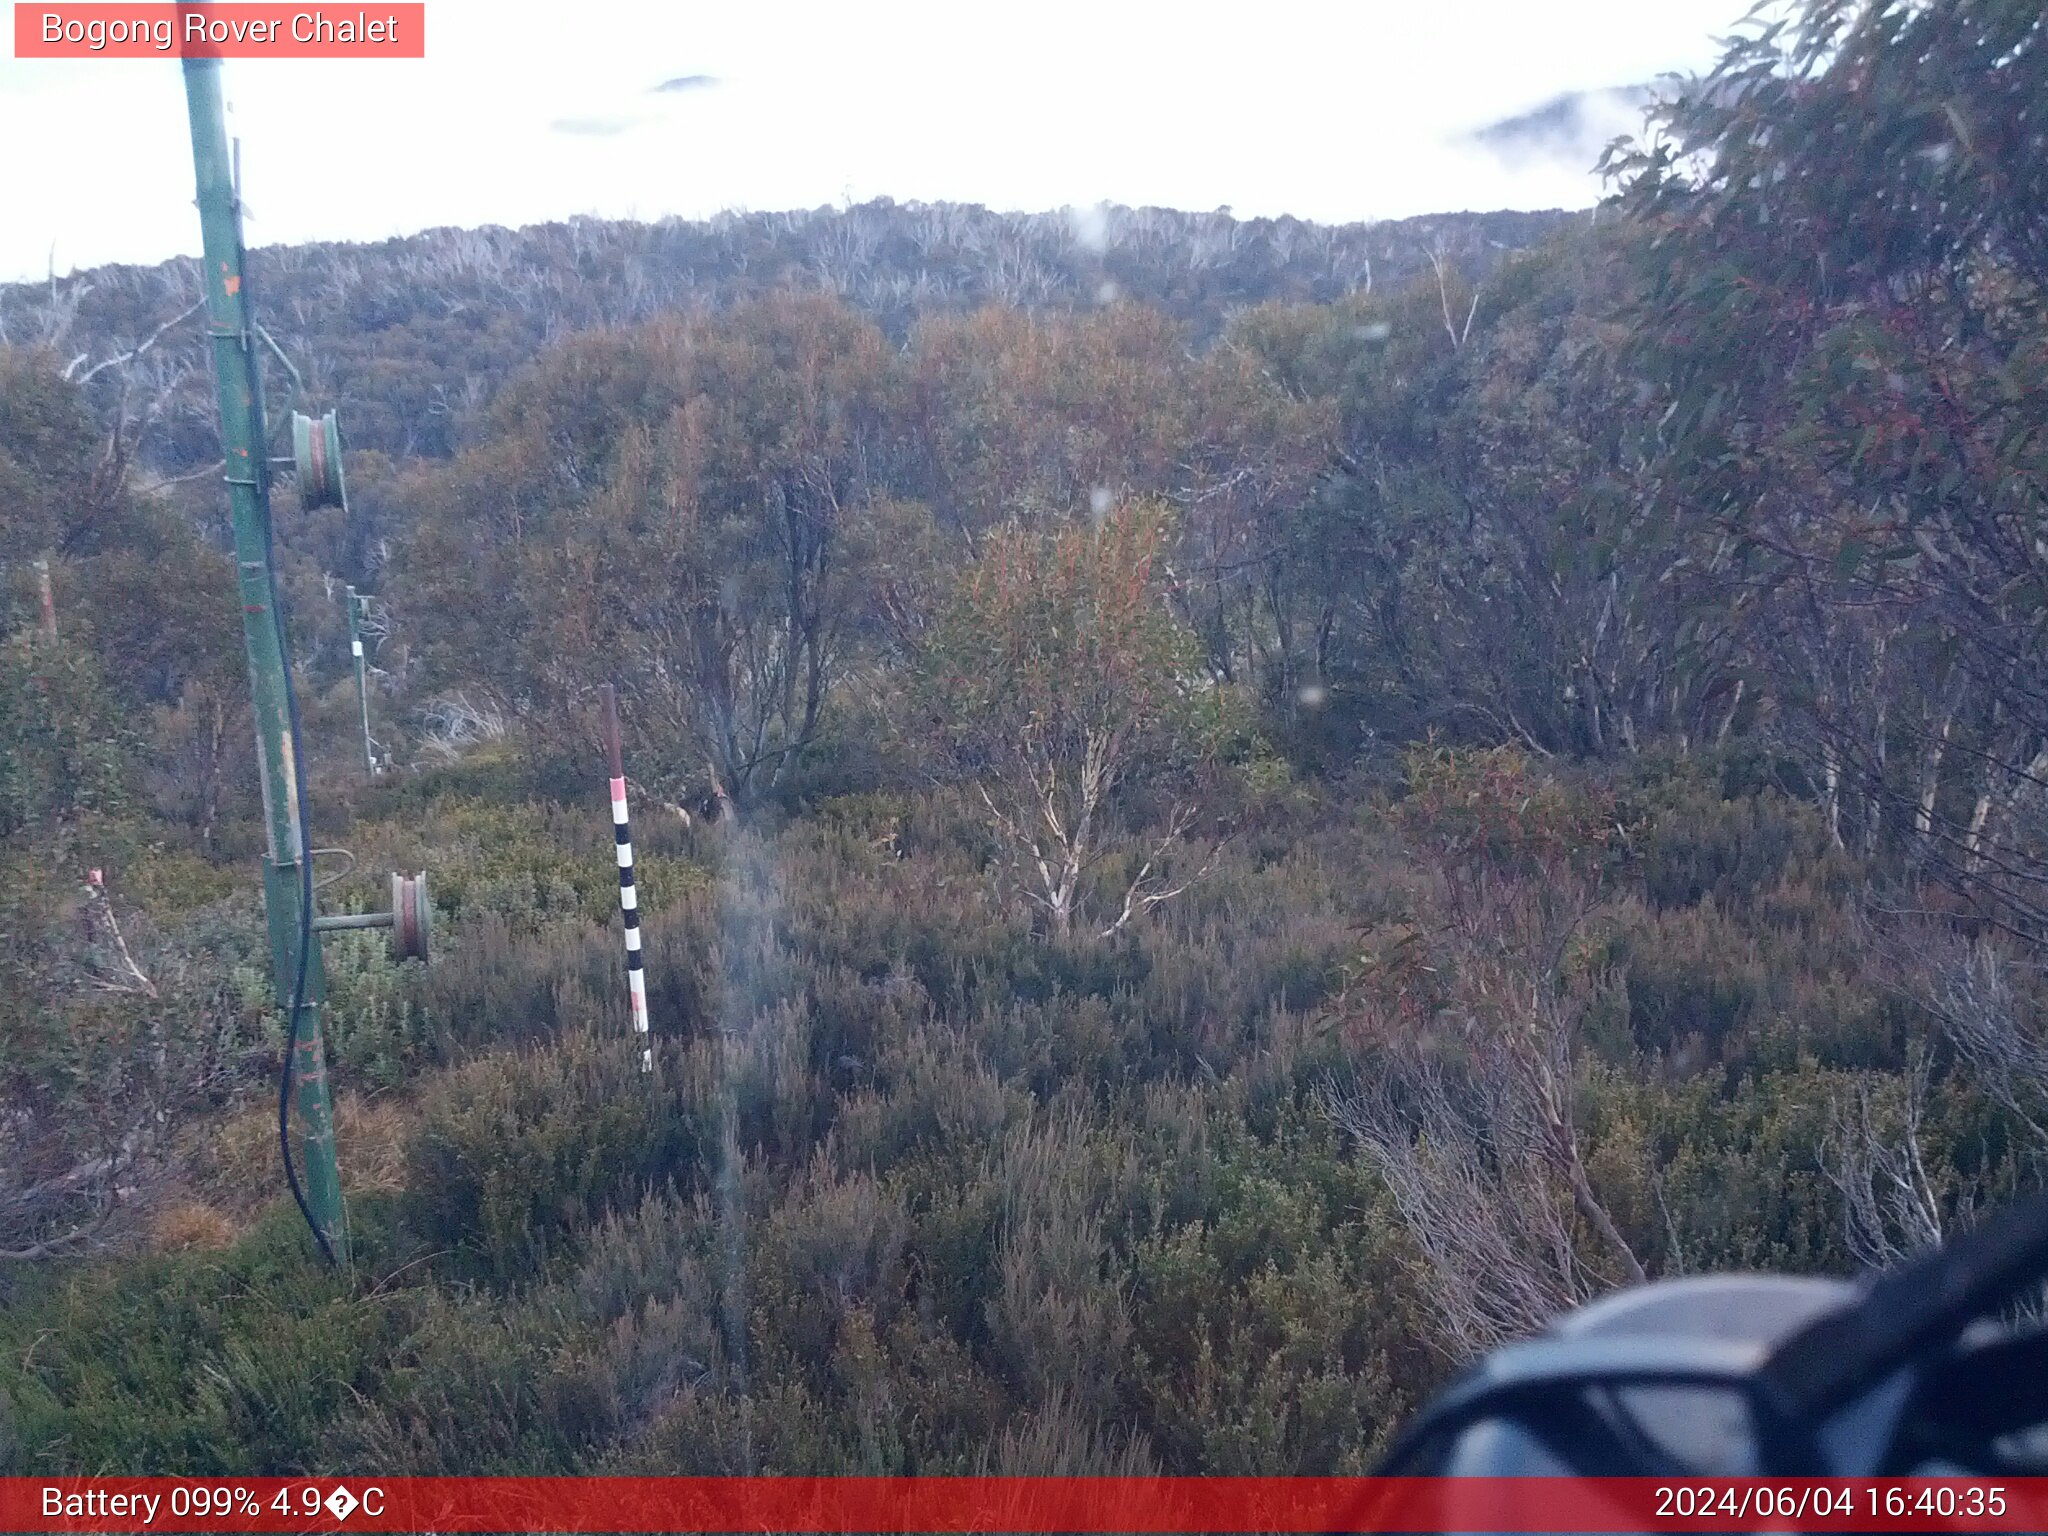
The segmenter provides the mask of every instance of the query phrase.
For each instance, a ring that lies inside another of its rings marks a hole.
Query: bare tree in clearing
[[[1215,850],[1191,844],[1194,802],[1173,793],[1177,780],[1209,756],[1203,724],[1222,715],[1192,635],[1169,611],[1160,584],[1169,515],[1150,504],[1119,508],[1097,525],[1078,522],[1046,535],[1011,527],[995,531],[928,636],[918,689],[921,724],[947,766],[966,778],[997,839],[1007,883],[1061,939],[1084,920],[1108,938],[1208,874]],[[1149,826],[1140,811],[1141,789],[1156,801]],[[1122,866],[1114,880],[1103,880],[1111,860]]]

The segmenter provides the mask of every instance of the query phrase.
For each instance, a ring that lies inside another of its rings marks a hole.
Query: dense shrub
[[[496,1282],[511,1284],[535,1274],[557,1253],[574,1247],[601,1216],[637,1205],[649,1190],[694,1180],[705,1158],[705,1131],[699,1112],[673,1074],[645,1074],[628,1041],[575,1034],[550,1046],[496,1053],[459,1068],[435,1083],[423,1102],[411,1153],[408,1212],[426,1241],[458,1248]]]
[[[319,1276],[286,1207],[249,1219],[231,1193],[274,1176],[266,1109],[252,1103],[216,1160],[209,1247],[26,1288],[0,1322],[7,1456],[18,1465],[270,1469],[371,1464],[403,1471],[1359,1470],[1450,1363],[1428,1299],[1438,1281],[1379,1177],[1323,1109],[1325,1084],[1369,1077],[1389,1061],[1352,1026],[1360,999],[1382,997],[1440,1036],[1475,972],[1520,952],[1506,910],[1558,852],[1557,829],[1594,815],[1616,830],[1568,877],[1583,899],[1564,974],[1585,980],[1572,1110],[1586,1171],[1629,1245],[1653,1274],[1735,1265],[1837,1270],[1852,1264],[1835,1153],[1842,1112],[1870,1097],[1873,1135],[1903,1135],[1900,1062],[1927,1027],[1908,999],[1910,968],[1871,969],[1872,928],[1839,901],[1840,867],[1767,789],[1748,807],[1684,773],[1591,790],[1508,759],[1433,755],[1395,814],[1299,801],[1232,839],[1214,875],[1154,921],[1112,940],[1039,941],[997,895],[968,811],[940,793],[831,800],[783,826],[658,831],[649,860],[670,863],[645,927],[659,1071],[643,1076],[625,1026],[607,850],[595,814],[535,802],[491,811],[444,796],[420,819],[360,822],[350,840],[373,859],[406,839],[449,878],[443,952],[430,969],[391,966],[372,935],[331,947],[330,1045],[343,1104],[359,1256],[355,1278]],[[1918,1133],[1956,1219],[2026,1182],[2028,1134],[1937,1054]],[[265,1365],[290,1350],[321,1363],[307,1382]],[[1523,793],[1492,805],[1479,788],[1505,772]],[[139,1329],[156,1342],[117,1358],[115,1337]],[[554,860],[563,898],[533,880]]]

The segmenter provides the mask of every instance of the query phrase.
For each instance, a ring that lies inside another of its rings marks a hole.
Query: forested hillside
[[[320,401],[345,413],[353,447],[401,456],[451,453],[477,410],[545,345],[576,331],[636,324],[660,314],[718,309],[793,287],[834,293],[901,340],[920,317],[997,305],[1037,311],[1085,310],[1120,298],[1171,314],[1200,343],[1214,338],[1236,311],[1261,302],[1328,302],[1362,289],[1400,285],[1445,260],[1476,274],[1574,220],[1563,213],[1454,213],[1350,227],[1112,206],[1007,215],[968,205],[883,203],[648,225],[587,219],[524,229],[443,229],[375,244],[256,248],[251,265],[267,328],[291,352]],[[151,268],[107,267],[42,284],[0,285],[0,344],[50,347],[79,373],[155,338],[146,367],[102,378],[92,396],[102,411],[116,409],[126,382],[132,411],[160,408],[147,445],[150,467],[172,476],[218,457],[209,392],[173,386],[207,364],[196,326],[157,334],[198,296],[195,263],[182,259]]]
[[[372,933],[330,944],[327,1025],[356,1261],[325,1270],[281,1185],[250,722],[203,367],[189,333],[190,269],[102,272],[0,297],[0,1190],[0,1471],[1305,1472],[1361,1471],[1453,1365],[1617,1284],[1716,1268],[1851,1272],[1931,1244],[2041,1180],[2048,1139],[2048,689],[2048,37],[2023,3],[1815,4],[1668,100],[1596,218],[1496,214],[1354,230],[1112,210],[1101,224],[874,205],[829,215],[465,233],[259,255],[261,313],[349,441],[350,515],[276,500],[313,770],[314,840],[353,852],[329,909],[375,906],[386,870],[428,870],[442,946],[432,966],[393,963]],[[597,694],[620,693],[658,1071],[643,1078],[627,1026]],[[372,725],[391,769],[363,772],[341,584],[374,591]]]

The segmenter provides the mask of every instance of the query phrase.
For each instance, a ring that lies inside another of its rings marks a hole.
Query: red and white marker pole
[[[604,732],[610,767],[610,794],[626,946],[631,1025],[643,1044],[641,1070],[650,1073],[653,1066],[648,1007],[646,997],[639,912],[637,902],[625,778],[623,770],[615,687],[608,683],[602,686]]]

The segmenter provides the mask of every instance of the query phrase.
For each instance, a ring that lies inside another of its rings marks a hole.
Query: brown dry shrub
[[[155,1214],[149,1231],[152,1247],[166,1251],[211,1250],[231,1246],[238,1234],[236,1224],[224,1213],[198,1200],[181,1198],[169,1203]]]
[[[405,1187],[407,1144],[413,1117],[405,1104],[389,1098],[343,1093],[336,1102],[337,1140],[340,1151],[343,1183],[348,1194],[400,1192]]]
[[[251,1217],[282,1188],[274,1102],[255,1101],[224,1114],[199,1131],[201,1142],[190,1162],[192,1181],[198,1196],[208,1204],[241,1217]]]

